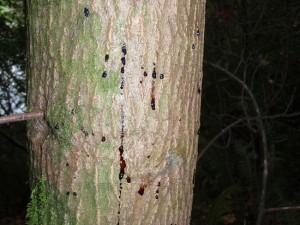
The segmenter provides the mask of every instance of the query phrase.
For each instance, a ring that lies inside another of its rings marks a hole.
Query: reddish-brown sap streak
[[[122,180],[125,174],[126,162],[124,158],[123,159],[123,155],[124,149],[122,144],[119,148],[120,156],[120,166],[119,179]]]
[[[150,103],[152,110],[155,110],[155,82],[153,79],[152,84],[150,97],[151,99],[151,105]]]
[[[144,186],[140,186],[140,190],[139,188],[138,193],[142,196],[144,194],[144,190],[145,190]]]
[[[159,189],[161,185],[161,184],[160,180],[157,184],[157,188],[155,194],[156,192],[155,197],[157,200],[159,198],[158,193],[159,195]]]

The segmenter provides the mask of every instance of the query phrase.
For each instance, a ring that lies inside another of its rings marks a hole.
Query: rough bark
[[[45,118],[31,122],[28,127],[31,153],[31,167],[33,174],[33,193],[28,215],[32,224],[189,224],[193,193],[193,177],[195,170],[197,155],[197,134],[200,124],[200,97],[201,87],[205,0],[187,1],[183,0],[123,1],[101,0],[97,1],[61,0],[46,1],[32,0],[28,2],[28,31],[29,35],[28,66],[28,103],[30,111],[41,111],[45,113]]]

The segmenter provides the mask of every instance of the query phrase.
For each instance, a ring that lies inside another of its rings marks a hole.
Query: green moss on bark
[[[36,181],[31,193],[30,202],[27,209],[27,214],[26,216],[28,220],[27,223],[29,225],[37,225],[60,224],[76,224],[76,219],[75,214],[70,211],[66,203],[68,200],[68,195],[61,193],[52,186],[48,184],[48,183],[43,176]]]

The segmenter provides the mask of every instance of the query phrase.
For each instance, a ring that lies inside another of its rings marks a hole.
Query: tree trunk
[[[31,154],[32,190],[31,202],[28,209],[29,224],[150,224],[189,224],[193,193],[193,178],[195,171],[197,152],[197,134],[200,124],[200,96],[201,88],[205,0],[184,1],[186,0],[120,1],[103,0],[93,1],[70,0],[66,1],[56,0],[50,1],[28,0],[28,31],[29,35],[28,66],[28,103],[30,112],[40,110],[46,114],[44,119],[31,122],[28,126]]]

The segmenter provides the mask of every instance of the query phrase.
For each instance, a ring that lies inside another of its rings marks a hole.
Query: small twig
[[[27,120],[31,120],[39,118],[43,118],[44,117],[44,113],[40,111],[38,112],[34,112],[18,114],[5,116],[0,117],[0,124],[10,123],[13,122],[17,122]]]
[[[229,125],[223,129],[212,139],[211,140],[205,147],[198,156],[197,159],[198,160],[200,160],[206,152],[216,140],[220,137],[226,132],[236,125],[246,119],[244,118],[240,118],[242,119],[239,119]]]
[[[203,156],[214,143],[218,139],[226,132],[239,123],[240,123],[247,119],[247,120],[251,121],[252,120],[257,120],[257,118],[255,117],[248,118],[244,117],[245,118],[241,118],[235,121],[224,128],[216,135],[212,138],[210,142],[206,145],[198,156],[197,159],[198,160],[202,159]],[[271,119],[283,118],[287,117],[288,118],[292,117],[296,117],[300,116],[300,112],[293,113],[291,114],[287,114],[284,112],[285,113],[267,116],[263,116],[262,119],[273,120]]]
[[[286,207],[270,208],[266,209],[266,211],[264,212],[269,213],[276,212],[291,211],[295,211],[300,210],[300,206],[295,206],[291,207]]]

